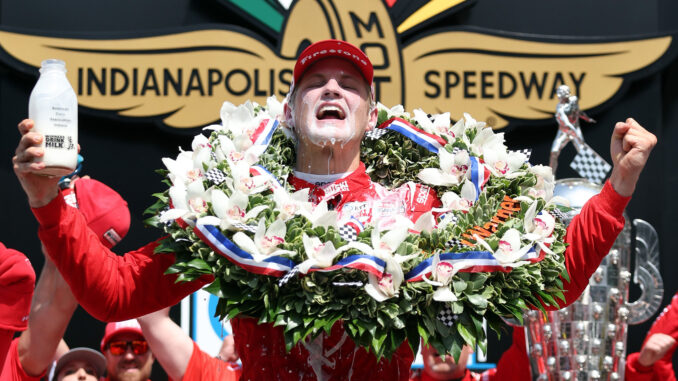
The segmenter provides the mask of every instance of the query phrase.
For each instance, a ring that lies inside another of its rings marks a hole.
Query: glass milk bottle
[[[62,176],[71,173],[77,166],[77,100],[76,95],[66,76],[66,70],[64,61],[53,59],[49,59],[42,62],[40,72],[40,76],[30,95],[29,104],[29,118],[33,120],[35,124],[33,130],[43,135],[42,147],[44,148],[44,155],[42,159],[47,166],[38,173],[46,175]]]

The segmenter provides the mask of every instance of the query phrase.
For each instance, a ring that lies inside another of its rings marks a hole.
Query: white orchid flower
[[[312,208],[311,212],[303,208],[298,210],[298,214],[302,215],[308,219],[311,222],[312,226],[317,226],[332,227],[337,228],[338,212],[331,210],[333,211],[328,210],[327,203],[326,201],[321,201],[319,204]]]
[[[525,154],[518,152],[509,152],[505,149],[493,150],[485,151],[483,157],[486,165],[493,175],[500,177],[512,177],[524,164],[527,158]]]
[[[372,246],[359,242],[350,242],[346,246],[357,249],[369,255],[372,255],[385,261],[386,265],[385,272],[380,280],[372,274],[368,274],[369,283],[365,287],[365,291],[376,300],[380,302],[397,295],[399,288],[404,278],[401,263],[419,256],[415,254],[405,256],[394,254],[397,249],[400,245],[408,236],[408,228],[405,226],[387,232],[382,235],[380,230],[376,228],[372,230],[371,240]]]
[[[258,175],[252,176],[250,172],[252,166],[245,160],[234,162],[227,158],[231,171],[231,178],[226,180],[226,183],[229,188],[234,191],[239,191],[247,195],[256,194],[268,189],[270,178],[265,175]]]
[[[203,175],[201,167],[194,168],[193,152],[189,151],[182,151],[177,157],[176,159],[164,158],[162,160],[164,165],[169,171],[169,177],[173,185],[181,184],[186,185],[199,180],[203,180]]]
[[[504,133],[495,133],[490,127],[480,129],[477,133],[471,144],[471,151],[478,156],[483,156],[488,153],[494,151],[506,151],[507,148],[504,144]]]
[[[194,138],[192,142],[192,148],[193,152],[192,156],[193,160],[193,168],[199,169],[203,168],[203,164],[207,164],[208,168],[214,167],[217,163],[212,160],[211,151],[212,153],[211,146],[209,142],[208,138],[201,134],[197,134]]]
[[[336,256],[352,247],[343,246],[338,249],[336,249],[331,241],[328,241],[324,243],[317,237],[309,237],[303,232],[302,239],[305,252],[308,258],[299,265],[299,271],[304,274],[308,273],[312,267],[319,268],[326,268],[332,266]]]
[[[282,188],[276,188],[273,193],[273,198],[276,203],[276,210],[280,212],[278,218],[285,221],[299,214],[308,216],[312,215],[313,208],[312,203],[308,201],[309,193],[309,189],[307,188],[302,189],[291,194],[281,187]]]
[[[555,228],[556,222],[554,217],[549,213],[543,210],[538,215],[536,212],[537,203],[535,201],[526,212],[524,220],[524,227],[526,232],[522,237],[538,245],[544,251],[549,254],[554,254],[547,245],[553,242],[555,238],[551,236]]]
[[[479,244],[492,253],[495,259],[503,266],[517,267],[529,263],[526,261],[519,261],[519,259],[525,256],[532,247],[531,243],[527,245],[522,245],[521,234],[517,229],[508,229],[499,240],[499,248],[494,252],[489,245],[480,237],[476,235],[473,236]]]
[[[282,220],[276,220],[266,229],[265,218],[261,218],[253,239],[243,232],[236,232],[233,237],[233,240],[239,247],[253,256],[255,261],[260,262],[270,256],[285,254],[294,254],[293,251],[278,249],[278,245],[285,243],[286,225]]]
[[[235,190],[230,197],[219,189],[213,189],[211,193],[212,207],[216,216],[211,216],[200,218],[199,223],[210,225],[219,225],[222,230],[234,229],[233,225],[238,224],[244,224],[248,220],[257,216],[262,211],[267,208],[264,204],[253,208],[249,211],[246,210],[248,203],[248,198],[246,194]]]
[[[160,222],[166,222],[181,218],[189,224],[193,226],[193,221],[202,214],[208,211],[208,204],[211,200],[210,196],[205,190],[201,181],[195,181],[186,186],[180,183],[172,186],[169,190],[169,194],[173,208],[163,213],[160,217]]]
[[[449,152],[445,149],[438,150],[440,168],[426,168],[419,172],[418,178],[428,184],[442,186],[458,185],[461,181],[466,173],[470,165],[470,158],[468,152],[464,150],[460,150],[455,154]]]
[[[453,192],[446,192],[441,196],[442,207],[432,209],[434,212],[443,213],[454,210],[467,211],[472,207],[477,197],[475,186],[467,180],[462,187],[459,195]]]
[[[527,195],[528,195],[534,198],[542,198],[548,202],[553,198],[553,193],[555,186],[555,179],[551,168],[543,165],[536,165],[529,168],[528,171],[536,175],[537,183],[532,187],[527,189]]]
[[[242,135],[234,141],[225,135],[221,135],[217,138],[219,143],[215,153],[219,161],[230,161],[236,163],[243,160],[248,164],[251,165],[255,164],[258,160],[259,156],[265,151],[266,146],[258,145],[252,145],[252,143],[247,136]]]
[[[420,109],[413,110],[414,118],[417,122],[426,132],[443,136],[447,136],[449,141],[453,139],[457,136],[450,129],[450,113],[448,112],[441,114],[437,114],[433,116],[433,121],[429,118],[427,113]]]
[[[423,280],[431,285],[439,287],[434,291],[433,298],[434,300],[442,302],[452,302],[458,300],[456,296],[449,287],[454,275],[457,273],[458,269],[455,269],[453,265],[449,263],[441,261],[438,252],[433,257],[431,266],[432,268],[431,279],[424,277]]]

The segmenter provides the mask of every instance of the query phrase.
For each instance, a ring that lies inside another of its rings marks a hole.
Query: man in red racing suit
[[[377,113],[371,91],[373,72],[368,57],[355,47],[343,41],[326,40],[310,45],[299,57],[294,70],[292,90],[285,107],[286,124],[294,130],[298,140],[295,178],[289,180],[297,187],[312,187],[311,195],[328,197],[325,190],[331,189],[337,211],[348,205],[359,207],[357,203],[374,201],[376,189],[359,160],[360,141],[367,130],[376,127]],[[53,180],[33,174],[43,166],[35,161],[42,153],[38,145],[43,136],[31,131],[33,121],[25,120],[18,125],[22,137],[13,160],[15,172],[28,196],[29,203],[40,225],[39,236],[80,303],[94,317],[106,321],[122,320],[145,314],[176,303],[187,295],[212,282],[213,276],[206,276],[189,283],[175,283],[176,275],[164,275],[164,270],[174,263],[174,255],[154,255],[155,242],[119,257],[102,246],[87,228],[81,217],[64,206]],[[244,380],[276,377],[281,380],[318,379],[336,380],[363,379],[407,380],[413,356],[408,344],[404,342],[391,359],[378,360],[361,348],[356,347],[343,330],[340,321],[334,326],[330,335],[324,335],[313,341],[300,343],[286,354],[281,328],[269,324],[257,325],[253,318],[237,317],[232,322],[236,347],[242,358]],[[567,236],[566,265],[571,281],[565,284],[567,303],[574,301],[586,286],[590,276],[607,253],[624,224],[622,214],[657,138],[632,119],[616,124],[612,139],[611,150],[614,166],[611,177],[599,195],[593,197],[569,226]],[[413,218],[438,202],[429,190],[424,202],[416,203],[417,195],[423,188],[405,185],[406,189],[398,189],[407,216]]]

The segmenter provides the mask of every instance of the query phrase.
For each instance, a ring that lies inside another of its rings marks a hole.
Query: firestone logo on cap
[[[369,65],[366,61],[357,55],[347,51],[340,49],[323,49],[312,54],[306,56],[302,58],[300,64],[305,65],[307,61],[320,55],[320,56],[325,55],[329,53],[333,55],[338,54],[342,54],[365,66]]]

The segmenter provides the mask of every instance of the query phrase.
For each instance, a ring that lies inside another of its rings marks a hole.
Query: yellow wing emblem
[[[524,119],[542,119],[550,117],[554,112],[556,97],[555,91],[559,85],[566,84],[580,96],[580,108],[587,109],[600,105],[618,92],[624,80],[623,76],[648,66],[660,58],[668,49],[672,40],[670,36],[619,42],[569,43],[564,41],[552,42],[538,42],[465,31],[447,31],[430,35],[414,42],[402,49],[404,71],[407,75],[405,94],[406,107],[410,109],[427,105],[429,112],[450,111],[454,119],[467,112],[478,120],[485,120],[495,128],[505,127],[508,123],[507,118]]]
[[[94,109],[113,111],[122,116],[137,117],[161,117],[166,125],[177,128],[187,128],[207,125],[217,119],[222,102],[227,99],[235,104],[243,103],[257,94],[260,101],[273,93],[286,92],[289,86],[293,61],[278,57],[269,46],[254,38],[238,32],[226,30],[201,30],[152,37],[108,40],[53,38],[0,31],[0,46],[12,56],[30,66],[39,67],[42,59],[57,58],[66,61],[69,80],[76,91],[80,105]]]

